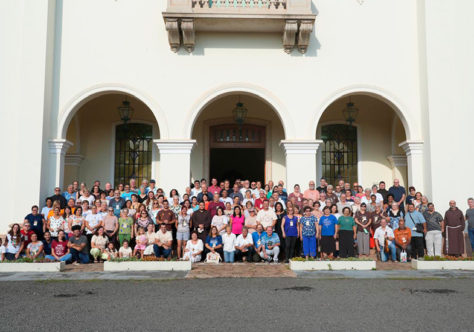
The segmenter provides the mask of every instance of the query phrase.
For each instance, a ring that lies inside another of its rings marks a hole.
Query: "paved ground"
[[[199,263],[193,265],[192,271],[188,274],[187,278],[208,278],[223,277],[227,278],[240,277],[296,277],[296,274],[290,270],[287,264],[250,263],[216,264]]]
[[[25,330],[46,331],[64,330],[73,331],[126,330],[146,331],[150,330],[171,331],[235,330],[269,331],[297,330],[302,331],[345,331],[358,330],[387,331],[392,330],[410,331],[419,330],[424,331],[433,330],[472,331],[472,305],[474,298],[473,279],[413,280],[389,280],[385,279],[359,280],[352,279],[336,280],[324,280],[289,278],[220,278],[165,281],[133,281],[0,282],[0,331],[14,331]]]

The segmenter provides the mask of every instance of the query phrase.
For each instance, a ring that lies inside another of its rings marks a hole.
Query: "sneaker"
[[[81,265],[77,262],[73,262],[72,265],[77,266]]]

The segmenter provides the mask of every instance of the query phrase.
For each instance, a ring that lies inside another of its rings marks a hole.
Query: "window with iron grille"
[[[333,124],[331,125],[324,125],[321,129],[321,138],[324,143],[322,146],[322,173],[329,184],[335,184],[341,179],[352,184],[353,182],[357,182],[357,164],[358,160],[357,155],[357,128],[353,126],[342,124]]]
[[[133,123],[118,125],[116,129],[115,156],[115,174],[114,181],[116,186],[120,183],[127,184],[131,178],[135,178],[139,185],[144,178],[149,180],[151,176],[152,152],[152,125]]]

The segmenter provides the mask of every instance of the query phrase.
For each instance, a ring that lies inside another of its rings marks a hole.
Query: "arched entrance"
[[[110,92],[101,94],[83,103],[70,117],[70,121],[65,131],[66,141],[71,146],[65,151],[64,160],[64,184],[69,184],[75,179],[90,185],[93,181],[110,182],[114,187],[120,183],[127,183],[131,178],[135,178],[138,183],[145,179],[155,178],[158,174],[159,153],[152,140],[160,137],[159,127],[153,114],[147,106],[140,100],[130,95],[117,92]],[[126,99],[134,111],[130,120],[126,123],[121,119],[118,109]]]
[[[389,184],[395,178],[399,178],[404,185],[408,185],[407,155],[400,144],[407,141],[407,137],[402,120],[392,107],[381,99],[367,94],[357,93],[352,93],[336,100],[327,107],[319,119],[316,137],[322,141],[317,157],[318,167],[318,174],[327,179],[329,183],[335,184],[340,180],[351,183],[357,182],[366,187],[384,180]],[[354,123],[349,125],[342,113],[348,102],[352,102],[359,111]]]
[[[246,93],[235,92],[217,98],[209,103],[200,113],[194,124],[192,137],[197,143],[191,154],[191,175],[192,179],[216,177],[219,181],[226,179],[233,180],[240,178],[265,182],[271,179],[286,179],[285,156],[283,151],[279,145],[280,141],[284,139],[285,135],[283,127],[279,117],[268,103],[256,96]],[[248,112],[242,124],[237,123],[232,112],[239,100],[244,105]]]

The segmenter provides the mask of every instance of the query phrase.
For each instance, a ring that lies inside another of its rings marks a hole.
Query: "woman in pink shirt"
[[[230,217],[230,223],[232,227],[232,233],[236,235],[240,235],[245,222],[245,218],[242,214],[240,206],[236,206],[235,205],[233,214]]]

